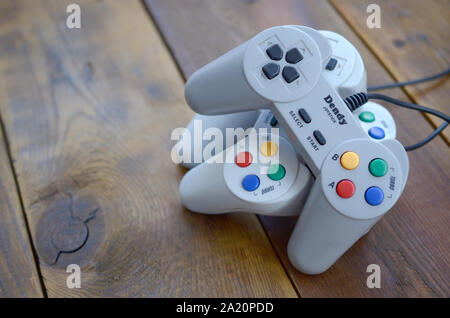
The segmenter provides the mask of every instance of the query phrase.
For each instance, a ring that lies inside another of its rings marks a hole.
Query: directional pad
[[[299,78],[300,75],[299,74],[295,68],[290,66],[286,66],[283,68],[282,75],[283,77],[287,83],[290,83]]]
[[[286,53],[286,62],[290,63],[291,64],[295,64],[301,61],[303,58],[302,54],[301,54],[297,48],[293,48]]]
[[[278,75],[280,71],[280,67],[278,64],[272,63],[267,63],[262,69],[262,70],[268,79],[270,80],[274,78]]]
[[[283,55],[283,52],[279,45],[275,44],[276,45],[273,45],[266,50],[266,52],[270,58],[270,59],[278,61],[282,59]]]

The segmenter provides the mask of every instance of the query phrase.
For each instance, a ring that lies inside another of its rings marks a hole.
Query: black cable
[[[368,93],[367,95],[366,93],[367,99],[373,99],[386,101],[392,104],[407,108],[412,109],[431,114],[440,118],[447,122],[449,122],[450,121],[450,117],[447,115],[437,110],[426,107],[416,104],[396,99],[389,96],[384,95],[376,93]]]
[[[423,146],[432,140],[438,135],[439,135],[441,131],[442,131],[448,126],[448,122],[444,122],[442,125],[435,130],[428,136],[418,143],[415,144],[410,146],[404,146],[405,150],[407,151],[411,151],[419,148]]]
[[[450,68],[440,73],[439,73],[419,79],[401,82],[387,84],[372,86],[368,87],[367,90],[370,91],[400,87],[410,85],[420,84],[421,83],[434,80],[447,75],[450,73]]]
[[[392,104],[403,107],[420,111],[431,114],[445,120],[445,122],[428,136],[418,143],[410,146],[405,146],[405,151],[410,151],[414,150],[423,146],[429,142],[433,139],[442,131],[447,127],[450,120],[449,116],[439,111],[430,108],[415,104],[396,99],[389,96],[384,95],[375,93],[360,93],[349,96],[343,100],[352,113],[361,106],[365,104],[370,99],[376,99],[386,101]]]

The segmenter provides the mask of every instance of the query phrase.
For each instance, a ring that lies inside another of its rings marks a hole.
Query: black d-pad
[[[280,72],[280,66],[276,63],[270,62],[262,67],[262,71],[269,80],[271,80],[278,76]],[[282,75],[284,79],[288,84],[299,78],[301,76],[298,72],[294,67],[290,66],[285,66],[282,71]],[[274,61],[278,61],[282,60],[284,53],[280,46],[277,44],[275,44],[266,49],[266,52],[269,58]],[[286,62],[290,64],[296,64],[303,60],[303,56],[297,48],[293,48],[288,50],[285,57]]]
[[[285,66],[283,69],[282,74],[283,77],[287,83],[290,83],[299,78],[299,74],[294,67],[289,66]]]
[[[286,53],[286,62],[290,63],[291,64],[295,64],[301,61],[303,58],[302,54],[301,54],[297,48],[293,48]]]
[[[273,45],[266,50],[267,55],[271,58],[270,59],[278,61],[282,59],[284,53],[280,47],[280,46],[276,44],[274,45]]]
[[[270,80],[274,78],[278,75],[280,71],[280,67],[278,64],[274,63],[267,63],[262,69],[267,78]]]

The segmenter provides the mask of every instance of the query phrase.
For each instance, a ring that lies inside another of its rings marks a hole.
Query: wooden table
[[[450,2],[446,0],[427,1],[335,0],[328,1],[214,0],[102,0],[76,0],[81,8],[82,29],[67,29],[66,24],[68,0],[1,0],[0,6],[0,297],[144,296],[229,297],[373,297],[450,297],[449,240],[450,174],[448,130],[424,148],[410,153],[410,173],[405,192],[393,209],[328,271],[320,276],[304,276],[290,265],[286,256],[286,245],[296,218],[259,217],[247,213],[207,217],[188,212],[179,204],[178,183],[186,171],[170,161],[172,129],[186,125],[193,115],[183,98],[184,81],[196,69],[267,27],[284,24],[300,24],[341,33],[356,46],[365,61],[369,85],[411,79],[438,72],[448,67],[450,56],[449,36]],[[449,114],[450,81],[443,79],[429,83],[386,92],[395,97],[429,105]],[[400,142],[411,144],[425,137],[440,121],[414,112],[386,105],[396,118]],[[381,6],[381,29],[368,29],[366,7],[374,2]],[[68,289],[66,284],[68,264],[79,264],[81,268],[81,289]],[[366,267],[373,263],[381,266],[381,289],[368,289]]]

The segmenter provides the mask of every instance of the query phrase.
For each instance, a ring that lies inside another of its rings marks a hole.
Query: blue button
[[[378,187],[374,186],[369,188],[368,188],[365,193],[365,199],[367,203],[373,206],[377,206],[377,205],[381,204],[384,198],[384,194],[382,190]]]
[[[383,129],[379,127],[373,127],[369,129],[369,136],[375,139],[383,139],[385,137],[385,133]]]
[[[260,183],[259,177],[253,174],[251,174],[246,176],[245,176],[243,180],[242,181],[242,185],[244,189],[250,192],[255,190],[259,187]]]

